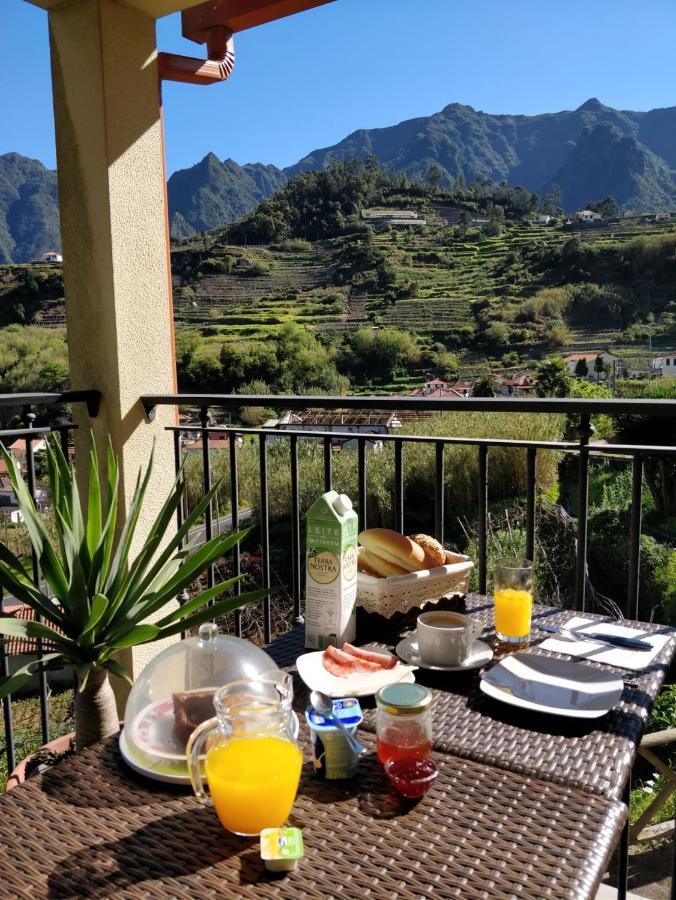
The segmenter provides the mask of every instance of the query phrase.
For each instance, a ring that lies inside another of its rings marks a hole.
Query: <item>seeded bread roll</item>
[[[392,530],[380,528],[373,528],[362,531],[358,538],[359,542],[371,554],[409,572],[422,570],[425,557],[425,552],[422,547],[407,537]]]
[[[425,534],[413,534],[408,537],[420,546],[421,546],[425,553],[425,562],[423,568],[432,568],[446,564],[446,554],[441,544],[434,538]]]
[[[407,570],[393,564],[387,560],[371,553],[363,547],[360,550],[358,560],[358,570],[376,577],[387,577],[395,575],[404,575],[409,574]]]

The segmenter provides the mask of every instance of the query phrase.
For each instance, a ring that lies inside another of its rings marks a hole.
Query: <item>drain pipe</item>
[[[158,53],[159,76],[161,81],[167,80],[193,84],[202,84],[207,85],[222,82],[229,78],[234,68],[235,58],[233,33],[223,26],[211,26],[206,31],[208,60],[162,52]]]

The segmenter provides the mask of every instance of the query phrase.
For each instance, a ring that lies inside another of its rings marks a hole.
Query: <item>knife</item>
[[[564,637],[575,640],[589,640],[614,647],[618,647],[635,650],[645,651],[652,650],[653,646],[648,642],[637,638],[614,635],[600,634],[589,632],[580,633],[566,628],[535,624],[540,631],[552,634],[558,634]]]

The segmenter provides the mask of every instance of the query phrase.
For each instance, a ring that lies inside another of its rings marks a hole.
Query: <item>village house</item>
[[[514,397],[526,397],[533,393],[536,383],[534,377],[527,372],[523,372],[512,376],[502,377],[498,381],[498,392],[499,396]]]
[[[594,223],[602,221],[602,216],[600,213],[587,209],[576,212],[576,221],[584,223]]]
[[[439,378],[432,378],[427,380],[422,387],[416,388],[409,392],[410,396],[422,397],[431,399],[446,398],[464,399],[468,396],[471,390],[471,385],[461,382],[457,382],[452,385],[450,383]]]
[[[33,262],[50,264],[59,263],[63,263],[63,256],[59,252],[52,250],[46,252],[38,259]]]
[[[654,357],[651,360],[650,372],[654,375],[658,375],[676,377],[676,351],[668,354]]]
[[[619,368],[620,362],[620,358],[605,351],[591,351],[593,352],[575,353],[562,357],[568,368],[569,374],[580,377],[577,373],[578,365],[582,359],[586,363],[587,369],[587,373],[584,377],[590,381],[602,381],[606,380],[606,372],[597,373],[594,368],[596,360],[599,356],[603,359],[604,366],[610,366],[611,370]]]

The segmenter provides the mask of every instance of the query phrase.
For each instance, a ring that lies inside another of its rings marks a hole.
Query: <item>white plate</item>
[[[120,734],[119,743],[121,754],[126,763],[137,772],[159,781],[180,784],[190,784],[185,753],[184,749],[179,752],[158,752],[154,749],[147,749],[147,745],[138,741],[138,732],[124,728]],[[137,718],[138,722],[145,714],[151,718],[151,727],[159,729],[158,734],[166,739],[166,723],[163,719],[162,705],[168,701],[158,701],[145,708]],[[292,710],[291,715],[293,737],[297,739],[299,732],[299,721],[296,713]],[[173,735],[173,714],[172,716],[172,736],[177,746],[178,742]],[[172,704],[171,697],[168,702]]]
[[[493,656],[493,650],[488,644],[480,640],[476,640],[469,655],[460,665],[450,666],[433,665],[424,661],[419,652],[416,635],[412,634],[402,640],[395,649],[396,654],[408,663],[418,667],[434,671],[457,672],[473,670],[482,666],[489,662]]]
[[[414,682],[414,667],[406,666],[399,662],[395,667],[376,672],[356,673],[343,677],[335,676],[326,670],[322,662],[323,651],[315,651],[301,655],[296,661],[298,673],[310,690],[318,690],[333,698],[371,696],[386,685],[398,682]]]
[[[185,759],[181,762],[158,758],[154,758],[144,752],[137,747],[131,746],[127,738],[127,732],[124,728],[119,735],[119,746],[122,758],[130,768],[138,773],[157,781],[182,785],[190,785],[190,780]]]
[[[551,714],[576,718],[597,718],[608,712],[617,702],[622,694],[624,686],[622,679],[570,660],[563,660],[526,653],[517,653],[508,656],[488,671],[479,682],[482,691],[497,700],[526,709]]]
[[[162,700],[156,701],[143,708],[130,725],[130,742],[146,753],[152,756],[174,761],[182,761],[185,757],[185,748],[177,738],[174,730],[175,724],[173,703],[172,696]]]

